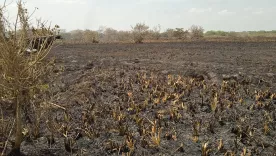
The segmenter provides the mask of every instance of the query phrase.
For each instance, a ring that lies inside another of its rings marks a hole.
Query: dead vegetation
[[[140,35],[132,29],[131,31],[127,31],[123,30],[119,31],[114,29],[110,27],[101,27],[97,30],[75,30],[68,32],[64,31],[60,33],[64,38],[64,43],[80,44],[97,43],[132,43],[139,39],[140,41],[143,37],[143,42],[185,42],[202,41],[225,42],[260,42],[275,41],[276,39],[275,35],[275,31],[238,32],[212,31],[208,31],[204,32],[203,26],[193,25],[189,28],[181,28],[181,27],[173,29],[169,28],[164,31],[161,30],[161,25],[154,26],[151,28],[145,24],[148,28],[144,35]],[[142,22],[137,24],[143,24]]]
[[[79,111],[67,114],[58,121],[53,120],[54,125],[60,125],[54,129],[60,130],[54,136],[60,136],[57,134],[72,138],[75,144],[70,147],[76,154],[80,152],[82,148],[86,149],[84,155],[93,154],[85,148],[78,146],[83,140],[94,140],[99,143],[100,150],[94,152],[101,154],[114,155],[151,155],[158,154],[181,155],[189,154],[206,156],[209,155],[258,155],[267,154],[275,150],[275,144],[273,141],[275,134],[275,119],[274,115],[275,109],[275,93],[268,90],[264,91],[255,91],[250,86],[241,84],[233,81],[224,81],[219,85],[210,84],[195,77],[185,77],[178,75],[166,75],[152,72],[134,71],[128,72],[124,70],[118,71],[114,71],[111,69],[99,70],[95,69],[83,72],[84,75],[80,77],[78,85],[73,88],[68,88],[68,90],[75,92],[74,97],[77,100],[66,106],[66,108]],[[97,143],[94,143],[93,148],[97,148]],[[82,111],[82,115],[78,114]],[[69,92],[60,95],[68,94]]]
[[[196,74],[180,75],[181,69],[174,73],[167,73],[154,70],[156,64],[150,69],[143,67],[144,61],[140,59],[141,63],[136,63],[124,65],[125,53],[129,57],[146,56],[141,54],[143,50],[140,46],[150,46],[144,54],[153,55],[153,59],[160,55],[154,47],[166,50],[158,45],[145,43],[135,45],[139,52],[129,54],[129,50],[124,53],[114,53],[115,48],[123,50],[133,48],[133,44],[127,45],[110,45],[100,46],[106,53],[100,51],[88,54],[86,50],[95,48],[99,51],[99,45],[82,46],[78,45],[73,46],[69,45],[55,51],[55,55],[61,55],[60,58],[64,58],[60,64],[66,67],[61,81],[65,85],[60,85],[60,89],[54,96],[54,102],[59,104],[67,110],[57,109],[51,112],[52,119],[46,122],[51,124],[54,130],[45,129],[44,134],[53,134],[45,137],[44,145],[48,145],[45,139],[53,140],[46,151],[42,152],[31,146],[24,146],[34,150],[25,153],[57,153],[61,155],[68,154],[67,151],[73,155],[91,155],[95,154],[106,155],[157,155],[161,154],[172,155],[268,155],[274,152],[275,145],[273,141],[275,131],[274,127],[275,123],[274,113],[275,109],[275,90],[268,87],[262,87],[250,81],[245,77],[241,79],[234,76],[224,76],[224,81],[214,84],[209,79]],[[95,56],[102,57],[93,59],[93,65],[89,64],[79,67],[83,59],[89,57],[88,61]],[[70,55],[79,62],[74,64],[63,56]],[[195,43],[191,45],[185,45],[186,48],[193,48],[196,52]],[[100,60],[108,55],[112,55],[105,62]],[[122,58],[117,63],[113,61],[117,58]],[[148,54],[150,49],[154,49],[152,53]],[[85,55],[76,59],[75,56]],[[209,44],[203,44],[200,49]],[[86,48],[81,52],[79,48]],[[149,62],[144,66],[150,66]],[[69,48],[72,53],[68,53],[69,49],[65,48]],[[206,56],[206,49],[203,54]],[[77,55],[75,50],[79,50]],[[168,64],[165,69],[169,69]]]
[[[138,23],[133,27],[132,28],[133,41],[136,43],[143,43],[143,41],[148,32],[149,26],[148,26],[144,23]]]
[[[42,102],[47,101],[47,96],[46,91],[48,87],[47,79],[49,71],[51,68],[51,62],[44,61],[51,48],[51,45],[53,41],[52,34],[45,34],[47,32],[51,32],[54,30],[46,29],[43,24],[39,25],[37,28],[33,28],[33,32],[40,30],[44,30],[44,37],[43,39],[36,48],[37,52],[28,54],[25,50],[32,49],[35,45],[36,37],[40,35],[36,34],[31,35],[29,32],[30,28],[29,21],[30,16],[20,0],[18,3],[18,9],[17,18],[13,27],[7,20],[3,14],[6,6],[4,3],[0,10],[0,21],[1,29],[0,48],[0,88],[1,120],[1,128],[2,126],[0,141],[3,146],[1,150],[3,156],[6,154],[8,144],[11,143],[12,149],[8,155],[20,155],[20,149],[22,141],[25,140],[30,133],[36,137],[38,137],[39,131],[39,124],[41,121],[41,106]],[[10,109],[13,113],[7,113]]]

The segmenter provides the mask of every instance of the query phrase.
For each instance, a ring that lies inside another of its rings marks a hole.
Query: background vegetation
[[[187,29],[181,28],[170,28],[163,31],[161,25],[156,25],[151,28],[144,23],[138,23],[133,27],[131,27],[131,31],[119,31],[109,27],[101,27],[97,30],[74,30],[67,32],[65,31],[61,32],[65,42],[74,43],[99,43],[97,42],[106,43],[126,43],[133,42],[137,43],[148,42],[158,42],[181,41],[207,40],[212,41],[212,40],[219,41],[233,41],[237,40],[242,41],[261,41],[276,40],[276,30],[268,31],[245,31],[241,32],[227,31],[213,31],[215,30],[208,31],[204,31],[204,28],[202,26],[194,25]]]

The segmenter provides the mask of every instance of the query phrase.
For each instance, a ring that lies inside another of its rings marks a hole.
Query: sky
[[[182,28],[187,29],[192,25],[201,25],[205,30],[242,31],[267,30],[276,30],[276,0],[27,0],[23,0],[27,9],[32,12],[38,7],[31,19],[33,21],[38,18],[49,21],[54,25],[57,24],[63,29],[68,31],[76,29],[85,29],[98,30],[100,26],[110,27],[119,30],[130,30],[133,25],[140,22],[144,23],[152,28],[157,25],[160,24],[163,31],[169,28]],[[14,20],[16,16],[16,0],[7,0],[8,7],[6,13],[10,20]],[[3,5],[4,0],[0,0],[0,5]]]

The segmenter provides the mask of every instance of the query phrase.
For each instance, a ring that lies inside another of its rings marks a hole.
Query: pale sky
[[[58,24],[62,28],[68,31],[75,29],[88,29],[97,30],[101,26],[110,27],[119,30],[130,30],[132,25],[134,25],[139,22],[143,22],[151,27],[160,24],[163,30],[180,27],[185,29],[189,28],[193,24],[202,26],[206,30],[242,31],[249,30],[276,30],[276,0],[25,0],[26,6],[31,13],[37,6],[38,9],[33,17],[40,17],[45,20],[51,21],[53,25]],[[9,19],[13,19],[15,15],[16,9],[15,4],[16,0],[7,0],[8,3],[14,2],[8,6]],[[4,4],[4,0],[0,0],[0,5]]]

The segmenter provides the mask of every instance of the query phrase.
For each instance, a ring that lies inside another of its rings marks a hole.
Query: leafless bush
[[[70,40],[78,42],[83,42],[84,41],[83,36],[83,30],[72,30],[70,33],[70,38],[71,36]]]
[[[132,36],[130,35],[132,35],[130,31],[118,31],[117,33],[118,37],[118,41],[121,42],[130,42],[132,38]]]
[[[148,35],[151,39],[158,40],[159,40],[161,36],[161,25],[160,24],[156,26],[155,26],[150,30],[149,30],[148,34],[150,35]]]
[[[130,42],[132,38],[131,33],[132,32],[126,31],[119,31],[112,28],[108,27],[101,26],[97,32],[99,33],[99,39],[100,41],[105,43],[120,42]]]
[[[11,101],[12,107],[15,111],[15,141],[12,152],[12,155],[20,155],[20,148],[23,137],[22,131],[23,133],[24,120],[22,119],[23,115],[23,108],[31,107],[41,101],[46,99],[39,99],[37,95],[41,94],[47,85],[46,80],[50,66],[49,62],[45,61],[45,58],[48,54],[52,46],[52,44],[46,47],[49,40],[53,41],[52,33],[55,29],[45,28],[44,24],[40,23],[37,28],[33,28],[33,31],[30,32],[29,17],[27,10],[24,8],[23,4],[20,0],[18,3],[18,8],[17,19],[13,28],[2,13],[5,8],[5,3],[0,10],[0,16],[1,20],[0,25],[0,35],[1,33],[0,39],[0,100]],[[34,32],[42,31],[46,34],[43,34],[45,38],[41,44],[41,48],[37,49],[37,53],[26,54],[26,49],[28,49],[40,34],[35,34]]]
[[[198,39],[203,37],[204,33],[204,31],[203,27],[195,25],[193,25],[190,27],[191,37],[193,39]]]
[[[118,34],[117,36],[118,31],[112,28],[105,28],[103,32],[102,41],[105,42],[117,42],[118,40]]]
[[[144,23],[138,23],[133,27],[132,28],[133,39],[135,43],[142,43],[145,37],[148,32],[149,26],[148,26]]]
[[[61,33],[62,38],[64,39],[65,43],[99,43],[99,42],[103,43],[122,42],[131,42],[133,37],[132,36],[132,32],[128,31],[119,31],[112,28],[100,27],[100,29],[96,31],[87,29],[85,30],[73,30],[69,32],[65,32]]]
[[[99,43],[99,34],[98,32],[87,29],[86,30],[82,30],[76,29],[78,30],[73,30],[69,32],[61,33],[61,35],[64,39],[65,42],[82,43]]]

